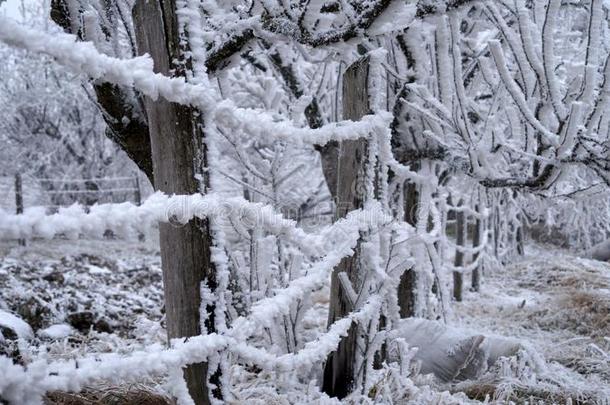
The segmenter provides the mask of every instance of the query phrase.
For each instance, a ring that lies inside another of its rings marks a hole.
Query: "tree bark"
[[[106,136],[117,144],[128,156],[146,175],[150,182],[154,185],[151,148],[146,114],[142,102],[142,97],[134,90],[100,81],[92,83],[99,108],[104,111],[103,118],[107,125]],[[66,0],[52,0],[50,6],[50,18],[66,32],[76,35],[81,41],[86,39],[82,31],[73,32],[73,23],[81,17],[81,15],[71,15]]]
[[[211,239],[207,220],[192,220],[180,228],[170,224],[160,224],[160,239],[168,338],[196,336],[202,333],[200,321],[201,285],[205,282],[213,291],[216,287],[215,274],[210,255]],[[154,101],[146,96],[145,103],[149,126],[155,189],[170,194],[194,194],[202,191],[196,179],[196,162],[202,155],[205,162],[205,149],[201,147],[203,137],[202,124],[198,120],[197,111],[190,107],[177,104],[161,99]],[[138,0],[133,13],[139,54],[149,53],[154,60],[156,72],[168,75],[185,74],[173,63],[182,59],[174,0]],[[197,405],[210,403],[207,381],[207,362],[187,367],[184,373],[189,392]],[[213,305],[208,304],[207,332],[214,331]]]
[[[517,216],[518,221],[516,225],[517,226],[515,239],[516,241],[517,252],[519,256],[524,256],[525,254],[524,239],[524,228],[522,220],[520,215]]]
[[[483,221],[480,215],[480,205],[476,205],[476,210],[478,215],[475,222],[475,226],[473,232],[473,248],[476,248],[480,246],[482,242],[482,231]],[[472,273],[472,290],[476,292],[480,292],[481,272],[481,266],[477,265],[474,269]],[[477,260],[480,253],[474,253],[472,258],[473,262]]]
[[[399,313],[401,318],[407,318],[415,316],[416,300],[417,276],[414,268],[405,270],[400,279],[397,293],[398,297]],[[415,227],[417,223],[417,213],[419,196],[417,184],[409,182],[406,185],[404,193],[404,221]],[[411,165],[412,170],[417,170],[419,165],[415,163]]]
[[[466,246],[467,230],[466,216],[464,211],[458,211],[456,215],[456,244],[458,248]],[[462,301],[463,289],[463,276],[462,272],[454,271],[453,274],[453,296],[455,300],[459,302]],[[462,267],[464,264],[464,253],[458,249],[456,250],[454,263],[455,267]],[[462,206],[462,201],[457,205]]]
[[[345,217],[349,211],[363,207],[366,196],[364,189],[366,182],[365,166],[368,155],[368,148],[366,139],[340,141],[336,171],[337,175],[336,196],[336,219]],[[332,397],[343,398],[349,394],[353,387],[355,372],[355,356],[357,340],[357,325],[353,324],[346,337],[341,340],[336,351],[330,354],[325,365],[323,385],[323,391]],[[343,88],[343,105],[344,119],[358,120],[369,113],[368,90],[369,58],[363,58],[358,61],[348,68],[344,75]],[[345,272],[355,291],[361,290],[359,249],[357,247],[353,256],[344,258],[334,270],[331,279],[331,291],[328,326],[342,318],[355,309],[349,299],[347,293],[342,286],[338,274]]]

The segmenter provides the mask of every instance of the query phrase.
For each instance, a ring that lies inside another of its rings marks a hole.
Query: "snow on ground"
[[[481,293],[467,292],[463,302],[454,304],[451,323],[464,328],[492,334],[515,337],[523,341],[534,351],[541,354],[548,363],[548,372],[556,379],[561,391],[579,394],[588,403],[594,402],[607,403],[610,393],[610,264],[579,258],[552,247],[529,246],[526,257],[500,271],[491,272],[485,275]]]
[[[503,336],[519,339],[528,354],[518,355],[494,368],[473,382],[441,383],[428,376],[412,376],[401,381],[391,369],[383,370],[369,397],[375,397],[374,403],[388,403],[390,396],[397,403],[469,403],[464,394],[449,395],[464,390],[473,399],[495,398],[499,404],[511,400],[521,404],[529,398],[547,403],[567,403],[570,397],[574,403],[607,403],[610,393],[610,265],[578,258],[557,249],[530,247],[529,256],[501,270],[486,273],[481,294],[466,292],[463,303],[455,303],[449,318],[450,327],[468,335]],[[26,248],[8,244],[0,244],[0,331],[10,337],[6,327],[15,327],[15,316],[27,321],[35,335],[29,347],[0,341],[0,351],[25,364],[32,358],[73,358],[88,353],[124,353],[164,341],[160,258],[154,242],[96,241],[69,241],[57,239],[50,241],[33,241]],[[294,385],[285,390],[277,390],[281,382],[278,376],[245,366],[235,365],[232,369],[231,382],[236,403],[335,403],[318,391],[315,374],[308,384]],[[327,289],[313,295],[314,308],[305,315],[306,338],[311,341],[325,328],[327,313]],[[164,392],[164,380],[145,380],[142,385],[119,388],[124,396],[136,387],[137,395],[156,395]],[[540,355],[547,361],[543,371],[531,367],[531,354]],[[90,392],[88,398],[118,390],[102,386]],[[61,403],[61,393],[52,393],[50,403]],[[362,403],[362,397],[347,399],[345,403]],[[24,333],[23,323],[18,323],[20,335]]]
[[[32,337],[32,332],[31,328],[28,324],[18,317],[6,311],[0,310],[0,327],[9,329],[15,333],[17,337],[27,339]],[[4,339],[3,333],[0,333],[0,339]]]
[[[131,243],[123,241],[81,241],[52,240],[30,242],[27,247],[17,247],[6,244],[0,245],[0,313],[9,312],[26,321],[34,330],[36,343],[44,343],[50,352],[72,356],[89,350],[98,351],[111,351],[125,345],[121,341],[144,344],[164,338],[160,323],[162,316],[162,294],[160,260],[158,252],[147,243]],[[21,356],[28,356],[22,351]]]

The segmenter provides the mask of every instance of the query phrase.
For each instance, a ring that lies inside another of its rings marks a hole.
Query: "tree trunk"
[[[23,214],[24,210],[23,196],[22,183],[22,178],[20,172],[15,175],[15,196],[16,214],[18,215]],[[19,239],[17,243],[21,246],[26,246],[26,239]]]
[[[93,85],[98,105],[103,111],[102,116],[107,125],[106,136],[118,145],[128,156],[146,175],[150,182],[154,185],[151,149],[147,121],[141,97],[132,89],[96,80]],[[51,0],[50,9],[50,18],[66,32],[76,35],[79,40],[87,40],[84,30],[73,31],[73,27],[81,25],[80,19],[84,10],[78,10],[78,13],[71,13],[67,0]],[[101,29],[108,35],[109,31],[102,24]]]
[[[411,268],[406,270],[401,276],[397,292],[400,317],[406,318],[415,316],[416,296],[417,278],[415,269]],[[407,183],[404,194],[404,220],[412,226],[416,226],[417,220],[417,214],[419,194],[416,183]],[[412,170],[417,170],[417,164],[411,165]]]
[[[464,211],[458,211],[456,215],[456,243],[457,247],[464,247],[466,243],[467,233],[467,229],[466,216]],[[459,302],[462,301],[463,285],[463,276],[462,272],[454,271],[453,274],[453,296],[455,300]],[[457,248],[454,263],[455,267],[460,267],[464,266],[464,253]],[[458,206],[462,206],[461,201]]]
[[[339,144],[339,151],[336,171],[337,175],[336,196],[336,219],[345,217],[349,211],[363,207],[366,196],[364,188],[366,181],[365,167],[368,154],[368,148],[366,139],[344,141]],[[349,394],[353,387],[355,372],[355,355],[357,340],[357,325],[352,325],[347,336],[342,339],[336,351],[330,354],[325,365],[323,387],[323,391],[332,397],[343,398]],[[368,90],[369,58],[363,58],[358,61],[348,68],[344,75],[343,88],[343,105],[344,119],[358,120],[369,113]],[[341,285],[339,274],[345,272],[355,291],[359,291],[362,283],[359,272],[359,250],[357,247],[353,256],[344,258],[333,272],[331,279],[331,292],[328,325],[342,318],[355,309],[348,298],[349,295]]]
[[[477,248],[481,245],[482,241],[483,220],[480,215],[481,215],[480,204],[476,205],[476,210],[478,215],[475,222],[475,226],[473,232],[473,248]],[[480,291],[481,271],[481,265],[477,265],[474,269],[472,273],[472,290],[477,292]],[[480,253],[474,253],[472,258],[473,262],[477,260]]]
[[[518,221],[516,225],[517,227],[516,234],[516,238],[515,236],[516,242],[517,252],[519,256],[524,256],[525,254],[524,239],[524,229],[523,222],[520,215],[517,216]]]
[[[169,338],[195,336],[202,333],[200,322],[201,284],[207,282],[208,288],[215,289],[215,274],[210,255],[211,239],[207,221],[191,220],[186,225],[178,227],[171,224],[160,224],[160,240],[167,330]],[[150,134],[155,189],[170,194],[194,194],[202,191],[195,177],[195,163],[206,151],[201,147],[203,138],[202,124],[198,121],[196,111],[191,107],[175,104],[162,99],[154,101],[146,96],[145,101]],[[139,54],[149,53],[155,62],[155,71],[169,76],[173,73],[177,75],[184,74],[174,62],[182,59],[174,1],[138,0],[134,9],[134,18]],[[189,392],[197,405],[210,403],[207,385],[207,362],[188,366],[184,372]],[[211,303],[207,308],[208,312],[207,333],[214,330],[213,308]]]
[[[492,231],[494,243],[494,256],[499,257],[500,250],[501,236],[501,222],[500,215],[502,204],[502,195],[496,192],[492,194],[492,207],[494,207],[492,213],[493,217],[492,226]]]

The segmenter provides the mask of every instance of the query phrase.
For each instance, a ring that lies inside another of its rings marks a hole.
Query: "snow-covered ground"
[[[486,274],[481,293],[467,292],[462,303],[454,303],[452,316],[450,323],[463,328],[481,332],[518,338],[546,360],[549,373],[557,380],[546,389],[552,391],[555,385],[559,403],[562,393],[570,393],[575,400],[580,396],[586,403],[597,401],[604,404],[610,397],[610,264],[579,258],[559,249],[548,246],[529,246],[525,259],[507,266],[503,271]],[[522,387],[534,395],[533,387]]]
[[[374,391],[365,395],[374,403],[387,403],[390,397],[379,394],[385,389],[403,390],[392,394],[395,403],[442,401],[449,403],[468,402],[464,392],[472,399],[522,402],[530,398],[535,403],[567,403],[569,398],[575,403],[605,403],[610,394],[610,265],[578,258],[557,249],[530,246],[526,257],[504,269],[486,274],[481,293],[467,292],[462,303],[454,303],[448,322],[450,336],[454,330],[466,335],[502,336],[517,339],[524,349],[471,381],[456,383],[441,383],[428,376],[415,376],[399,385],[382,372]],[[123,353],[164,342],[162,293],[160,259],[153,242],[51,240],[31,242],[26,248],[4,243],[0,248],[0,330],[4,336],[0,341],[0,350],[24,364],[35,358],[75,358],[87,353]],[[231,378],[235,403],[330,403],[335,402],[319,393],[314,376],[309,384],[282,389],[278,376],[243,366],[234,366]],[[315,304],[304,320],[308,340],[323,330],[326,323],[327,290],[314,295]],[[162,380],[145,380],[138,387],[163,394],[166,386]],[[10,332],[30,340],[30,345],[17,344]],[[101,386],[90,392],[114,392],[108,386]],[[48,403],[62,403],[55,392]],[[361,403],[364,397],[350,398],[347,403]]]
[[[150,244],[119,241],[83,241],[52,240],[30,242],[27,247],[17,247],[6,244],[0,245],[0,253],[3,257],[0,263],[0,310],[17,315],[32,327],[36,335],[34,344],[44,344],[50,353],[69,356],[83,353],[87,350],[110,351],[126,344],[145,343],[162,339],[164,335],[160,325],[162,314],[162,289],[159,253]],[[28,354],[21,351],[20,355],[27,358]],[[3,325],[0,311],[0,327]]]

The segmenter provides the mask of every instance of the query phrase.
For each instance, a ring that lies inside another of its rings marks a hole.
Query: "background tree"
[[[54,0],[51,17],[68,32],[96,46],[94,67],[65,50],[0,31],[3,40],[48,53],[97,78],[92,84],[109,130],[108,134],[164,193],[192,194],[232,193],[253,202],[265,201],[275,208],[300,207],[287,217],[302,220],[305,212],[331,196],[335,221],[330,228],[312,227],[329,241],[322,258],[305,245],[309,235],[291,239],[271,226],[234,224],[235,218],[225,218],[231,227],[191,218],[186,211],[183,227],[161,226],[161,241],[169,337],[191,336],[214,331],[232,338],[228,318],[241,325],[249,315],[287,291],[299,299],[282,301],[286,310],[259,322],[269,348],[276,352],[298,353],[300,345],[295,332],[312,291],[292,287],[313,274],[332,275],[328,332],[335,345],[319,345],[330,351],[324,387],[329,394],[341,397],[371,388],[371,377],[401,318],[415,315],[444,320],[449,302],[452,272],[458,280],[483,265],[498,265],[523,252],[524,229],[542,199],[565,198],[608,183],[608,54],[602,34],[603,1],[593,0],[585,8],[559,1],[500,3],[461,1],[422,1],[410,3],[382,0],[363,3],[166,1],[136,2],[132,21],[129,11],[133,3],[120,1]],[[209,366],[191,364],[187,370],[188,389],[198,403],[207,403],[211,386],[200,384],[206,374],[214,386],[229,385],[215,370],[228,368],[228,355],[218,353],[207,358]],[[469,246],[469,218],[488,224]],[[310,169],[310,181],[295,181],[301,164]],[[572,60],[578,54],[584,55],[584,65]],[[448,231],[457,219],[457,236]],[[300,157],[285,162],[292,151]],[[289,183],[293,198],[285,198]]]

